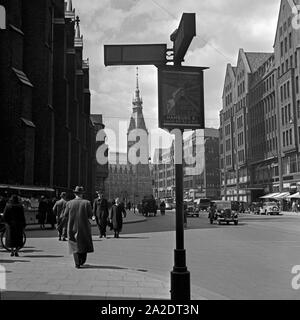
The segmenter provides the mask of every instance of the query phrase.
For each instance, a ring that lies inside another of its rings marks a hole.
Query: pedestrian
[[[160,204],[160,209],[161,215],[165,215],[165,213],[166,205],[164,201],[163,200]]]
[[[41,196],[40,202],[39,203],[37,219],[38,219],[38,223],[40,224],[40,227],[42,230],[45,229],[45,223],[48,210],[48,203],[46,198],[44,197],[46,196]]]
[[[293,201],[292,206],[292,212],[297,212],[297,205],[295,201]]]
[[[117,198],[111,209],[110,216],[110,222],[112,223],[112,227],[114,231],[114,238],[119,238],[119,234],[122,230],[123,222],[123,215],[125,219],[126,217],[126,211],[123,204],[121,204],[119,198]]]
[[[54,217],[56,218],[59,241],[67,241],[67,220],[68,219],[64,218],[64,213],[67,201],[66,200],[67,197],[66,192],[62,192],[60,196],[62,198],[54,204],[53,211]]]
[[[130,200],[127,204],[127,208],[130,212],[132,207]]]
[[[98,192],[97,190],[98,198],[94,200],[93,209],[93,214],[94,216],[100,233],[99,238],[106,238],[106,231],[109,215],[108,207],[108,203],[107,199],[104,198],[104,194],[102,190],[99,190]]]
[[[50,197],[47,201],[48,209],[47,207],[46,223],[50,224],[51,225],[51,229],[53,230],[55,229],[56,217],[53,212],[53,208],[55,203],[56,203],[56,198],[52,198],[51,200]]]
[[[11,248],[11,256],[14,256],[19,257],[18,250],[23,247],[23,234],[26,224],[23,206],[20,204],[19,199],[17,195],[13,195],[10,199],[4,210],[4,221],[7,225],[6,232],[6,241],[5,245],[9,248]]]
[[[85,264],[87,257],[87,253],[94,252],[91,230],[91,225],[89,219],[92,219],[93,213],[92,209],[91,204],[88,200],[84,200],[83,197],[85,193],[84,188],[77,186],[74,191],[75,199],[67,202],[65,211],[64,215],[65,219],[68,219],[67,230],[68,239],[69,243],[69,248],[70,254],[73,254],[76,269],[80,267]]]

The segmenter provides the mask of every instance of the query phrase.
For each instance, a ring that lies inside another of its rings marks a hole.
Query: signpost
[[[190,289],[190,274],[186,265],[186,255],[184,247],[184,219],[183,196],[183,133],[184,129],[196,130],[197,129],[204,129],[204,100],[203,77],[203,70],[208,69],[203,67],[193,67],[181,66],[185,55],[193,38],[196,34],[195,13],[183,13],[178,29],[170,37],[173,44],[173,61],[167,59],[168,50],[166,44],[136,45],[104,45],[104,54],[105,66],[114,65],[154,65],[158,67],[159,107],[159,127],[167,130],[177,129],[181,129],[181,135],[176,135],[175,140],[175,166],[176,188],[176,248],[174,251],[174,265],[171,275],[171,300],[190,300],[191,296]],[[174,62],[174,66],[166,65],[170,62]]]
[[[159,105],[159,128],[172,129],[176,128],[185,129],[195,129],[204,128],[204,108],[203,71],[207,68],[195,67],[187,67],[163,66],[158,68],[158,83]]]
[[[166,57],[167,49],[167,44],[146,44],[142,45],[104,45],[104,62],[105,66],[122,65],[165,65],[167,61]]]

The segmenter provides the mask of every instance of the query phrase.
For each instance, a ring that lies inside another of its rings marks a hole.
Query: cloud
[[[132,98],[135,88],[135,66],[119,67],[104,67],[103,44],[160,43],[166,43],[171,49],[170,34],[178,27],[182,12],[196,12],[197,33],[185,57],[185,65],[204,66],[211,67],[205,73],[205,100],[206,126],[219,127],[219,113],[222,107],[222,93],[227,62],[236,65],[239,47],[247,51],[253,51],[272,52],[279,9],[280,1],[268,0],[254,0],[250,1],[242,0],[201,0],[166,0],[162,1],[154,0],[74,0],[73,4],[81,20],[81,28],[84,38],[84,56],[90,58],[90,84],[92,92],[92,111],[102,113],[107,126],[117,127],[117,119],[129,120],[132,109]],[[157,129],[158,124],[157,115],[158,104],[157,83],[157,69],[152,66],[140,66],[140,87],[144,102],[144,113],[148,130]]]

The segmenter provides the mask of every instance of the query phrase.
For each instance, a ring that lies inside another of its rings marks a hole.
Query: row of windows
[[[275,109],[275,94],[272,94],[270,95],[266,98],[265,98],[263,102],[264,102],[264,109],[265,113],[269,113],[270,112],[274,109]]]
[[[277,138],[278,137],[267,140],[267,146],[266,144],[267,152],[271,152],[276,151],[276,153],[278,149],[277,142]]]
[[[225,103],[226,107],[230,104],[231,104],[233,100],[232,99],[232,93],[231,93],[227,95],[225,99]]]
[[[226,120],[230,119],[230,117],[233,117],[234,113],[234,112],[233,108],[231,108],[225,112],[224,115],[224,121],[228,121]]]
[[[280,26],[279,30],[279,34],[281,38],[284,34],[284,32],[286,32],[291,25],[292,18],[290,17],[292,16],[289,16],[287,21],[284,22],[282,26]],[[283,7],[283,11],[285,8],[285,4]]]
[[[283,133],[283,147],[287,147],[293,145],[293,132],[291,128],[290,130],[288,130],[284,132]]]
[[[288,124],[292,122],[291,106],[289,103],[288,105],[282,108],[281,109],[282,124],[283,126]]]
[[[280,43],[281,57],[282,57],[285,55],[283,54],[288,52],[288,49],[292,49],[292,33],[290,32],[288,37],[286,36]]]
[[[239,101],[238,102],[236,105],[236,112],[238,112],[244,107],[246,107],[246,99],[245,97]]]
[[[280,88],[280,94],[281,102],[283,102],[285,100],[290,98],[290,81],[288,81],[285,83]]]
[[[245,160],[245,155],[244,150],[240,150],[239,152],[238,150],[238,161],[240,162],[244,162]]]
[[[225,126],[225,136],[229,136],[231,133],[231,125],[229,124]]]
[[[277,119],[276,115],[273,115],[273,116],[267,119],[266,122],[266,132],[267,134],[277,130]]]
[[[241,129],[243,126],[243,116],[240,116],[237,120],[237,129]]]
[[[238,85],[238,96],[243,95],[241,94],[245,93],[245,81],[244,81]]]
[[[297,50],[295,53],[295,56],[291,55],[289,59],[287,57],[286,61],[281,63],[281,67],[282,68],[278,67],[278,75],[281,76],[291,68],[296,68],[298,67]],[[294,60],[294,64],[293,66],[293,62]]]
[[[238,145],[239,147],[243,145],[244,143],[244,133],[242,132],[238,134]]]
[[[228,93],[232,88],[232,83],[229,83],[225,88],[225,93]]]

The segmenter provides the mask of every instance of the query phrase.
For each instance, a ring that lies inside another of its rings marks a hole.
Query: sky
[[[222,108],[222,98],[223,86],[227,64],[236,65],[238,52],[240,48],[250,52],[272,52],[280,4],[280,0],[200,0],[87,0],[83,1],[73,0],[73,6],[81,21],[80,26],[84,42],[84,59],[89,58],[90,66],[90,84],[92,107],[92,113],[102,114],[106,128],[115,130],[120,137],[117,149],[121,151],[126,151],[126,131],[132,110],[132,101],[136,85],[136,66],[104,66],[104,45],[115,44],[139,44],[166,43],[169,49],[173,48],[169,37],[178,26],[183,13],[196,13],[196,36],[193,40],[186,55],[183,65],[190,66],[203,66],[211,68],[205,72],[205,123],[208,128],[219,128],[219,113]],[[158,128],[158,112],[157,69],[153,66],[139,66],[139,85],[144,104],[144,115],[147,127],[152,134],[150,139],[152,149],[156,148],[157,136],[164,132]],[[163,147],[167,147],[170,142],[167,135],[163,134],[166,139],[163,143]],[[121,122],[123,129],[117,130]]]

